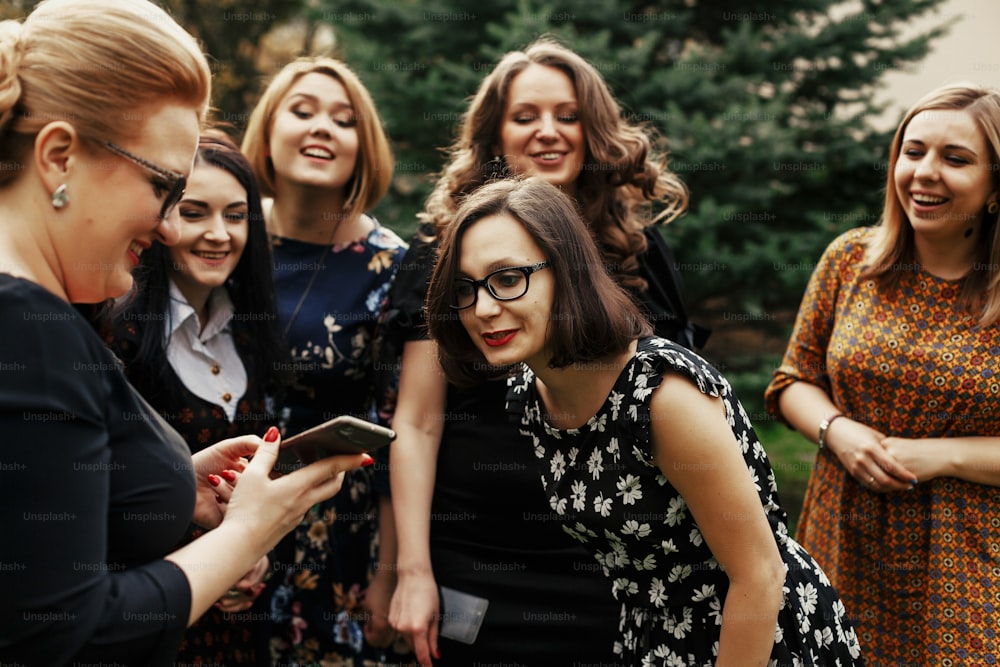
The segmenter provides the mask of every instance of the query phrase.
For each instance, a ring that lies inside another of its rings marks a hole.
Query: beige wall
[[[877,124],[881,127],[894,127],[902,113],[927,92],[939,86],[958,81],[968,81],[1000,88],[1000,0],[948,0],[937,13],[930,14],[915,26],[925,28],[939,24],[959,14],[959,20],[947,35],[934,42],[931,53],[911,70],[888,72],[884,79],[885,89],[877,94],[875,100],[889,103],[889,111]]]

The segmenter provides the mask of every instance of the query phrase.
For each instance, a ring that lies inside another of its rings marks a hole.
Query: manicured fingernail
[[[212,486],[217,487],[220,485],[221,481],[220,477],[214,474],[207,475],[207,480]]]
[[[225,470],[219,473],[221,477],[230,483],[235,483],[237,476],[235,472],[230,470]]]
[[[373,465],[375,461],[373,457],[368,454],[363,454],[364,458],[361,466],[366,467]]]
[[[277,427],[271,426],[266,433],[263,440],[267,442],[273,442],[277,441],[279,435],[279,431]]]

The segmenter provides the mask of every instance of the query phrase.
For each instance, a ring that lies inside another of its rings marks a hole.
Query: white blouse
[[[248,380],[246,371],[235,347],[230,325],[234,312],[234,307],[226,289],[222,286],[214,289],[209,298],[209,320],[201,328],[197,314],[172,280],[170,286],[170,311],[165,330],[167,359],[185,387],[197,396],[223,409],[229,421],[234,422],[238,401],[246,392]]]

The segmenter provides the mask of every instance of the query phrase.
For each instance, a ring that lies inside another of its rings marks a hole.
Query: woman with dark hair
[[[449,378],[459,383],[511,368],[507,409],[519,421],[521,433],[544,465],[538,470],[548,506],[565,531],[581,542],[599,565],[622,609],[615,652],[623,663],[635,667],[763,665],[861,666],[860,649],[840,599],[819,567],[789,535],[768,459],[728,381],[698,355],[655,335],[632,300],[599,266],[601,258],[571,200],[546,182],[535,178],[486,185],[466,199],[444,238],[427,297],[428,325]]]
[[[276,420],[272,405],[282,389],[284,370],[288,363],[277,322],[269,252],[258,187],[250,165],[232,140],[221,131],[203,132],[187,188],[174,213],[182,230],[179,242],[169,247],[157,243],[143,254],[135,273],[139,291],[115,317],[109,344],[125,365],[125,374],[154,409],[182,435],[193,453],[220,439],[262,432]],[[264,637],[269,625],[250,607],[261,592],[269,562],[266,556],[186,633],[177,660],[195,663],[271,665]],[[235,479],[234,471],[223,471],[229,482]],[[194,529],[190,537],[196,537],[203,531]]]
[[[610,650],[618,609],[587,555],[558,528],[538,487],[534,453],[522,444],[503,410],[504,383],[485,381],[465,390],[447,382],[439,367],[434,344],[427,337],[423,307],[438,236],[447,232],[460,201],[491,180],[534,174],[574,197],[602,251],[592,270],[609,272],[628,291],[661,335],[695,344],[694,330],[686,327],[681,304],[662,289],[665,244],[652,221],[668,222],[686,210],[687,188],[654,151],[646,130],[627,123],[600,72],[575,52],[545,39],[505,55],[481,84],[466,113],[448,162],[422,213],[423,229],[411,246],[391,295],[380,366],[400,370],[391,474],[399,543],[398,584],[390,615],[394,627],[411,638],[421,664],[467,665],[476,662],[508,662],[532,666],[614,661]],[[444,593],[444,618],[460,599],[481,610],[474,632],[456,633],[450,621],[441,625],[440,591]]]
[[[1000,595],[996,586],[1000,529],[1000,427],[996,414],[1000,347],[1000,90],[959,83],[931,91],[906,113],[891,142],[882,218],[877,226],[849,230],[831,242],[818,263],[806,289],[784,357],[765,393],[768,411],[818,445],[796,536],[828,571],[857,620],[858,633],[874,665],[991,664],[1000,652],[995,617]]]

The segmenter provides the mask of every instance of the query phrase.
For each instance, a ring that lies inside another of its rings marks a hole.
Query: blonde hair
[[[275,111],[294,84],[308,73],[319,73],[329,76],[343,85],[354,111],[360,144],[354,172],[348,184],[348,193],[344,213],[348,217],[370,210],[386,193],[392,178],[394,164],[390,145],[370,94],[353,71],[341,61],[327,57],[299,58],[287,65],[275,75],[265,89],[250,116],[241,149],[252,165],[263,196],[273,197],[276,191],[274,166],[268,154]]]
[[[968,113],[982,133],[988,149],[989,170],[994,189],[1000,191],[1000,90],[962,83],[936,89],[921,99],[906,113],[895,134],[891,145],[887,173],[885,202],[881,219],[866,250],[865,265],[861,277],[876,279],[890,290],[898,285],[900,274],[894,267],[915,265],[916,261],[913,231],[896,191],[894,173],[899,158],[904,135],[910,121],[919,113],[930,110],[958,110]],[[959,301],[971,309],[981,309],[978,325],[989,326],[1000,321],[1000,227],[997,223],[1000,213],[990,214],[984,208],[978,257],[964,283]]]
[[[565,73],[573,83],[585,139],[584,167],[576,181],[576,201],[586,222],[596,238],[604,258],[623,285],[643,289],[645,280],[634,274],[638,269],[637,255],[647,248],[642,230],[647,224],[670,221],[684,213],[688,203],[688,191],[678,176],[667,168],[665,159],[655,154],[646,131],[623,118],[621,109],[600,72],[577,53],[548,38],[540,38],[523,50],[508,52],[480,85],[463,117],[458,138],[449,150],[449,160],[426,203],[421,219],[433,224],[437,234],[450,223],[462,199],[492,178],[488,167],[495,149],[501,145],[500,135],[511,81],[532,63],[554,68]],[[655,202],[664,207],[654,218],[641,214]]]
[[[12,20],[0,22],[0,158],[13,164],[0,171],[0,185],[13,180],[24,165],[33,138],[46,124],[60,119],[72,124],[84,140],[132,138],[142,132],[142,124],[122,122],[129,119],[123,110],[139,109],[169,100],[196,108],[202,121],[207,114],[212,76],[206,59],[196,41],[164,11],[146,0],[43,0],[22,23]]]

